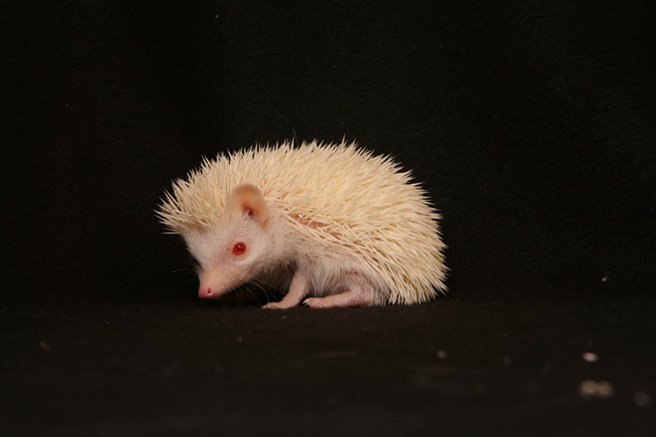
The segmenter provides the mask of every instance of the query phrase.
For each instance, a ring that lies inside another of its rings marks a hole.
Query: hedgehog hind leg
[[[360,284],[353,286],[346,291],[338,294],[331,295],[324,297],[319,297],[309,298],[304,301],[304,304],[314,309],[335,308],[358,307],[371,306],[375,304],[376,300],[376,295],[374,289],[365,285]]]
[[[305,274],[297,270],[292,279],[288,293],[284,297],[280,302],[272,302],[263,306],[264,309],[287,309],[293,307],[298,306],[307,295],[310,288],[310,284]]]

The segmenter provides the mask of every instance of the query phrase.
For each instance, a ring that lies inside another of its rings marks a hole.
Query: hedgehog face
[[[218,223],[210,227],[191,231],[183,235],[190,253],[196,262],[200,281],[199,296],[203,298],[216,298],[247,282],[268,266],[271,261],[269,255],[272,241],[268,232],[257,219],[245,211],[236,211],[228,222]]]

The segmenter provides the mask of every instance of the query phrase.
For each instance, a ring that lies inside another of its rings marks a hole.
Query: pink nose
[[[205,286],[201,285],[198,292],[199,297],[205,299],[209,299],[215,297],[213,292],[211,288],[209,286]]]

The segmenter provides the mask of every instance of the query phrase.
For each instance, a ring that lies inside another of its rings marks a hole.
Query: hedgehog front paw
[[[262,307],[266,309],[288,309],[296,306],[300,304],[302,299],[307,295],[309,288],[309,284],[303,272],[297,271],[292,279],[289,291],[280,302],[272,302]]]

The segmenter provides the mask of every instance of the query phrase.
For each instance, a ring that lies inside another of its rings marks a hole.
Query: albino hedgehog
[[[302,304],[316,308],[423,303],[446,291],[445,281],[446,273],[443,254],[445,246],[441,240],[437,221],[440,217],[428,203],[426,194],[391,158],[377,156],[357,148],[355,144],[322,144],[315,141],[297,147],[288,142],[272,147],[256,147],[204,161],[199,170],[191,170],[186,179],[173,181],[172,194],[167,192],[157,214],[170,232],[182,235],[197,266],[200,282],[198,293],[201,298],[220,298],[244,283],[263,283],[288,292],[280,302],[268,303],[265,308],[285,309]]]

